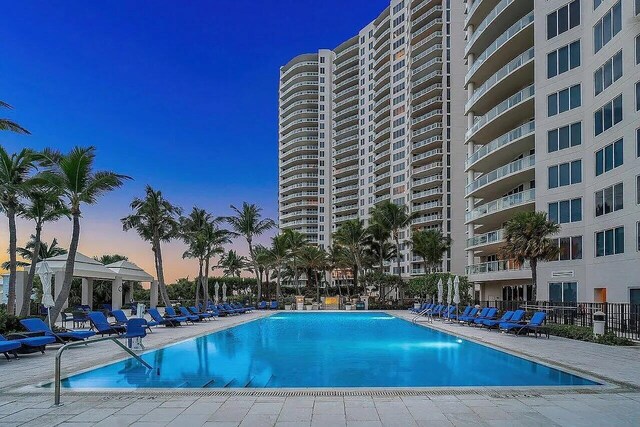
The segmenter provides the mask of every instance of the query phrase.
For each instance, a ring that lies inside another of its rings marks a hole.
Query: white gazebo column
[[[93,279],[83,278],[82,281],[82,290],[81,297],[82,305],[88,305],[93,310]]]
[[[158,282],[154,280],[155,281],[151,281],[150,288],[150,308],[156,308],[158,303],[159,291],[158,286]]]
[[[65,274],[64,269],[60,271],[56,272],[54,276],[54,300],[57,301],[58,297],[60,294],[64,280],[64,276]],[[62,307],[63,310],[67,308],[68,306],[68,298],[64,303]]]
[[[129,285],[126,290],[124,294],[124,300],[125,304],[129,304],[132,300],[133,290],[133,282],[129,282]]]
[[[123,282],[121,277],[116,277],[112,284],[112,310],[120,309],[122,306],[122,292]]]
[[[19,314],[22,308],[25,290],[26,281],[28,272],[24,271],[17,271],[16,277],[15,290],[15,297],[16,295],[15,306],[16,314]]]

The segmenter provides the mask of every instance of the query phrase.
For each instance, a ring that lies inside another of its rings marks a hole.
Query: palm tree
[[[94,171],[95,153],[95,147],[75,147],[70,153],[63,155],[56,151],[50,150],[44,151],[45,163],[50,169],[40,173],[41,181],[60,193],[62,197],[66,199],[73,222],[72,235],[65,270],[64,280],[54,306],[51,313],[53,319],[57,318],[69,296],[72,283],[74,266],[80,234],[80,224],[81,208],[83,204],[95,204],[100,196],[122,186],[130,177],[110,171]]]
[[[412,247],[413,252],[420,256],[423,260],[425,267],[425,272],[433,273],[435,268],[439,265],[441,265],[444,254],[450,249],[452,241],[449,236],[444,236],[440,230],[428,229],[426,230],[414,230],[409,242]]]
[[[30,300],[36,269],[36,265],[39,260],[38,254],[40,253],[41,237],[42,227],[45,222],[54,222],[64,216],[69,217],[69,210],[64,205],[57,194],[51,192],[33,191],[28,194],[28,200],[26,204],[21,206],[19,210],[19,215],[24,218],[35,222],[35,234],[32,241],[32,252],[30,256],[31,262],[24,290],[22,306],[19,317],[27,317],[30,313]]]
[[[209,245],[206,234],[208,230],[207,229],[213,220],[211,214],[200,208],[194,207],[191,212],[187,217],[181,218],[181,237],[188,246],[188,250],[183,253],[183,258],[193,258],[197,259],[199,268],[197,278],[195,299],[197,307],[199,303],[200,289],[203,288],[203,296],[207,302],[208,297],[205,292],[203,283],[205,258],[209,255]]]
[[[389,201],[387,201],[375,206],[371,211],[371,215],[373,222],[379,224],[390,232],[395,243],[397,252],[396,257],[398,276],[402,278],[401,267],[401,254],[399,237],[400,231],[410,225],[411,222],[415,215],[408,213],[408,209],[406,205],[398,205]]]
[[[231,226],[234,234],[238,236],[244,236],[248,244],[250,260],[254,269],[258,283],[257,298],[261,299],[262,290],[258,275],[258,267],[256,263],[256,259],[253,244],[253,239],[267,231],[275,226],[275,222],[267,218],[262,218],[261,213],[262,209],[255,205],[244,202],[241,210],[231,204],[231,209],[235,212],[235,216],[226,217],[225,219]]]
[[[218,264],[218,267],[223,269],[224,276],[240,277],[241,271],[246,268],[247,264],[247,258],[243,256],[239,256],[236,251],[230,250],[225,254],[223,254]]]
[[[224,252],[224,245],[231,243],[231,235],[228,230],[218,228],[217,223],[218,219],[207,224],[203,230],[203,234],[206,244],[204,274],[204,287],[205,303],[208,303],[209,297],[209,276],[211,259],[216,255],[222,255]]]
[[[21,134],[30,135],[29,131],[18,124],[9,119],[0,119],[0,130],[5,131],[9,131]],[[12,106],[0,100],[0,108],[12,109]]]
[[[319,278],[319,271],[324,271],[327,264],[327,255],[325,251],[316,246],[311,245],[307,245],[301,252],[299,256],[302,267],[306,270],[314,273],[316,289],[316,302],[320,303]]]
[[[17,261],[16,257],[17,241],[16,216],[20,208],[20,199],[33,187],[34,183],[31,174],[35,169],[38,156],[32,149],[22,149],[18,154],[10,154],[0,145],[0,211],[4,212],[8,218],[9,228],[9,269],[8,300],[7,311],[12,315],[15,311],[15,291],[17,268]],[[8,125],[8,129],[13,129]]]
[[[367,230],[370,236],[370,240],[369,244],[371,251],[376,257],[376,259],[379,264],[379,269],[381,273],[384,270],[385,252],[388,252],[388,241],[391,236],[390,231],[380,223],[375,222],[370,224]]]
[[[358,279],[363,271],[364,259],[364,249],[370,239],[370,236],[362,221],[357,219],[353,219],[342,223],[338,229],[334,234],[333,238],[337,244],[344,247],[346,255],[355,264],[354,279],[354,284],[357,289],[358,283]]]
[[[264,246],[260,245],[256,245],[254,249],[256,257],[256,263],[258,267],[259,271],[260,281],[262,283],[263,274],[265,275],[267,286],[267,291],[269,288],[269,281],[270,271],[273,265],[273,259],[270,250]],[[267,295],[268,298],[271,295]]]
[[[335,244],[331,246],[327,252],[327,269],[331,275],[335,270],[340,270],[352,268],[350,267],[353,265],[347,262],[347,258],[345,253],[345,249],[341,246]],[[340,285],[336,281],[336,285],[338,293],[341,297],[341,289]]]
[[[54,238],[50,245],[43,241],[40,242],[38,260],[47,259],[55,256],[67,254],[67,250],[58,246],[57,238]],[[20,267],[28,267],[32,264],[33,249],[35,245],[35,236],[31,234],[30,239],[24,247],[17,247],[17,254],[24,260],[29,262],[21,261],[17,261],[16,264]],[[3,270],[8,270],[10,265],[10,261],[4,261],[1,266]]]
[[[270,253],[273,264],[277,272],[277,279],[276,298],[282,298],[281,287],[281,282],[282,270],[288,260],[289,254],[288,240],[286,234],[280,234],[273,237],[271,242]]]
[[[559,249],[557,244],[549,238],[560,230],[560,226],[556,223],[548,220],[546,212],[537,212],[529,211],[516,213],[506,224],[504,228],[505,245],[502,249],[502,254],[509,259],[515,259],[522,263],[528,259],[532,274],[532,297],[535,302],[537,299],[537,268],[538,262],[551,261],[558,257]]]
[[[299,284],[300,274],[298,266],[300,254],[308,244],[305,235],[295,230],[285,229],[283,233],[287,248],[290,266],[294,274],[294,280],[297,294],[300,295],[300,288]]]
[[[155,190],[148,184],[145,189],[145,195],[144,199],[134,198],[130,205],[133,213],[126,217],[121,219],[124,231],[135,230],[142,239],[151,243],[160,294],[165,305],[169,305],[170,301],[165,282],[164,275],[161,242],[168,242],[178,236],[179,226],[178,218],[182,210],[165,199],[160,190]]]

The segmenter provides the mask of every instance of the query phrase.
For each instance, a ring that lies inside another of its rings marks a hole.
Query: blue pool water
[[[437,331],[412,324],[383,313],[281,313],[147,353],[142,357],[157,369],[152,372],[148,371],[132,358],[73,376],[63,382],[63,386],[74,388],[137,388],[306,387],[412,387],[435,386],[533,386],[594,385],[592,381]]]

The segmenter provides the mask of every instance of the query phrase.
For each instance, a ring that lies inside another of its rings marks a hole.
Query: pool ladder
[[[433,322],[432,308],[427,308],[418,313],[412,320],[413,323],[418,323],[419,319],[424,318],[429,322]]]

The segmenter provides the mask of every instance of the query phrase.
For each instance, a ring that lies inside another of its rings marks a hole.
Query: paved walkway
[[[169,425],[200,426],[403,426],[472,426],[601,426],[605,425],[640,426],[640,390],[625,386],[604,392],[584,393],[529,390],[520,392],[484,391],[462,393],[454,390],[435,390],[413,395],[400,396],[381,393],[359,396],[278,396],[243,394],[227,395],[214,391],[167,393],[63,393],[63,406],[54,407],[51,393],[13,394],[9,391],[21,386],[46,381],[51,378],[54,350],[45,355],[25,356],[20,360],[7,363],[0,361],[0,426],[38,425],[99,426],[146,426],[153,427]],[[498,333],[436,322],[433,327],[444,329],[468,338],[481,341],[541,360],[558,360],[562,365],[594,375],[607,377],[611,381],[633,385],[640,385],[640,348],[617,348],[556,338],[550,340],[507,336]],[[267,315],[263,313],[254,313],[174,330],[160,328],[144,341],[148,349],[154,348]],[[65,364],[72,371],[107,362],[115,351],[97,347],[110,345],[106,343],[78,350],[69,350]],[[408,314],[395,312],[396,316],[408,318]]]

